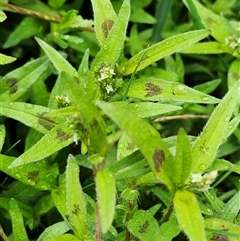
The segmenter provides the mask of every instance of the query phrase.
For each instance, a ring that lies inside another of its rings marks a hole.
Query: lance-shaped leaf
[[[114,175],[113,174],[110,170],[106,169],[102,169],[97,172],[95,180],[96,182],[96,188],[98,200],[98,205],[100,217],[101,229],[103,233],[106,233],[109,229],[112,223],[114,216],[115,212],[116,198],[116,191]]]
[[[177,35],[173,36],[151,46],[145,50],[141,51],[121,66],[124,75],[128,75],[134,72],[136,67],[139,63],[137,70],[138,71],[144,68],[154,62],[167,56],[180,51],[187,48],[193,44],[203,39],[209,35],[209,31],[207,30],[194,30],[196,31],[192,31]],[[142,57],[144,53],[144,57],[142,61],[140,63],[140,61]]]
[[[197,15],[201,17],[201,21],[205,27],[206,28],[211,30],[211,34],[217,41],[221,43],[225,43],[225,39],[230,35],[235,33],[234,29],[228,21],[228,20],[223,17],[216,14],[206,8],[197,1],[195,0],[191,0],[191,2],[187,0],[183,0],[184,4],[188,7],[192,14],[196,16],[195,10],[197,10]],[[194,6],[191,4],[192,2]]]
[[[191,156],[191,150],[190,143],[186,134],[183,129],[180,129],[178,133],[177,146],[176,155],[174,165],[174,180],[177,185],[183,185],[186,179],[188,178],[189,172],[191,168],[192,159]]]
[[[94,24],[96,36],[97,39],[101,46],[103,44],[108,35],[108,34],[110,31],[117,18],[117,16],[110,1],[111,0],[91,0],[92,6],[93,6],[94,18]]]
[[[41,160],[60,150],[73,142],[73,130],[64,123],[59,123],[61,124],[57,125],[45,134],[37,143],[24,153],[13,161],[9,167],[9,168],[13,168],[18,166],[23,165]]]
[[[0,125],[0,154],[4,143],[4,142],[6,134],[6,130],[4,125]]]
[[[175,210],[179,225],[186,234],[191,241],[206,241],[205,233],[204,228],[204,222],[199,205],[196,198],[194,194],[186,190],[182,191],[178,190],[175,195],[173,201]]]
[[[78,72],[73,68],[73,67],[59,52],[42,40],[38,38],[35,39],[44,51],[53,64],[54,66],[60,74],[63,70],[64,71],[69,75],[72,77]]]
[[[5,55],[0,53],[0,65],[3,65],[11,63],[15,61],[17,59],[14,57]]]
[[[235,59],[231,64],[228,71],[228,87],[231,88],[239,79],[240,81],[240,67],[239,69],[240,63],[240,59]]]
[[[182,107],[181,106],[166,104],[159,103],[143,102],[135,103],[131,103],[124,101],[119,101],[115,102],[112,102],[116,105],[121,107],[125,107],[126,109],[130,110],[138,115],[139,117],[144,118],[154,116],[158,116],[162,114],[168,113],[174,111],[182,109]]]
[[[82,240],[83,240],[85,235],[86,235],[87,229],[87,217],[85,200],[81,185],[79,181],[79,168],[75,158],[71,155],[69,155],[68,158],[67,162],[66,177],[66,193],[67,209],[68,211],[70,224],[76,236]]]
[[[64,221],[63,221],[54,224],[46,228],[43,232],[39,237],[37,240],[38,241],[52,240],[52,239],[65,233],[69,231],[70,229],[69,225]]]
[[[205,220],[205,225],[207,233],[207,240],[222,240],[239,241],[240,237],[240,225],[236,224],[235,224],[232,222],[217,218],[208,218],[206,219]]]
[[[170,177],[172,173],[172,156],[166,145],[160,136],[157,130],[144,120],[138,117],[134,114],[125,109],[112,105],[114,104],[97,101],[98,105],[104,112],[107,115],[129,136],[138,147],[146,159],[151,169],[157,178],[167,186],[171,190],[173,189],[173,185],[172,181]]]
[[[34,105],[29,103],[17,102],[0,102],[0,115],[2,115],[16,120],[40,132],[45,134],[48,131],[55,126],[55,122],[52,117],[51,119],[45,115],[49,112],[49,108],[43,107],[45,106]]]
[[[128,94],[128,96],[138,98],[145,100],[156,101],[176,101],[183,102],[200,103],[212,104],[220,102],[218,101],[220,100],[216,98],[191,88],[185,85],[178,82],[173,82],[151,77],[147,78],[136,79],[132,81]],[[127,87],[124,87],[120,92],[125,93]]]
[[[88,132],[90,139],[90,143],[97,153],[101,153],[104,157],[106,151],[105,144],[106,137],[106,133],[105,129],[104,122],[98,109],[97,108],[91,101],[84,91],[82,87],[76,83],[74,79],[69,76],[64,72],[62,73],[61,74],[61,82],[65,91],[69,98],[80,112],[83,119],[84,124]]]
[[[42,161],[37,163],[30,163],[23,166],[20,166],[10,169],[7,167],[17,158],[8,156],[2,155],[0,153],[0,171],[1,171],[18,180],[22,182],[35,187],[36,188],[43,190],[50,190],[56,187],[57,183],[56,178],[58,174],[58,169],[57,164],[50,164],[50,163],[46,161]]]
[[[191,172],[194,173],[203,173],[210,165],[213,161],[216,155],[217,151],[219,147],[223,142],[226,137],[226,131],[229,125],[230,120],[234,111],[239,103],[240,81],[237,81],[222,100],[221,102],[215,109],[203,130],[199,137],[197,139],[192,148],[192,156],[193,164]]]
[[[48,68],[49,64],[49,60],[47,60],[45,56],[36,60],[34,60],[24,65],[24,66],[13,71],[4,76],[0,81],[0,100],[8,102],[15,101],[25,94],[28,89],[33,85],[47,68]]]
[[[27,241],[29,240],[27,234],[26,230],[25,230],[23,218],[21,212],[15,199],[11,199],[10,202],[10,214],[12,222],[12,225],[13,233],[15,240],[19,239],[17,240]]]
[[[120,9],[118,17],[113,26],[99,52],[96,56],[92,63],[89,73],[88,78],[88,83],[86,88],[86,92],[92,97],[98,97],[99,93],[99,88],[96,81],[96,75],[99,75],[99,71],[103,64],[109,65],[113,70],[116,62],[120,56],[123,48],[126,35],[126,31],[129,18],[130,14],[130,4],[129,0],[125,0],[122,5],[121,9]]]

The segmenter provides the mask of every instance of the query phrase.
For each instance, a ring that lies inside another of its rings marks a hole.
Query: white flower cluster
[[[114,91],[112,85],[108,82],[111,82],[112,79],[115,74],[113,69],[108,65],[104,65],[99,71],[99,76],[97,80],[103,87],[104,85],[107,92],[108,93],[112,92]]]
[[[234,35],[231,35],[226,38],[225,39],[225,44],[234,50],[234,54],[240,54],[240,38]]]
[[[191,183],[192,183],[194,188],[198,191],[203,192],[209,189],[210,188],[210,184],[214,181],[217,176],[218,172],[217,171],[214,171],[207,173],[202,176],[203,175],[199,173],[193,174],[191,174],[192,178]]]

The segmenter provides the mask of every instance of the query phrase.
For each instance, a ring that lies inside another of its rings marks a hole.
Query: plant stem
[[[205,118],[207,119],[211,116],[207,115],[199,115],[188,114],[184,115],[180,115],[172,116],[168,116],[160,117],[154,120],[153,122],[161,122],[170,120],[179,119],[192,119]]]
[[[6,236],[0,224],[0,238],[1,236],[4,241],[9,241],[8,237]]]
[[[96,231],[95,240],[97,241],[101,241],[101,234],[100,219],[99,204],[97,200],[96,207]]]

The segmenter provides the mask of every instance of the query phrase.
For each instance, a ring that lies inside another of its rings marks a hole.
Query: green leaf
[[[224,220],[216,218],[209,218],[205,219],[205,226],[207,233],[207,240],[224,240],[239,241],[240,237],[240,226],[231,222]]]
[[[143,54],[145,51],[145,54],[143,60],[141,61],[137,70],[138,71],[144,68],[152,63],[176,52],[178,52],[182,50],[187,48],[193,44],[208,36],[210,31],[206,30],[194,30],[196,31],[192,31],[177,35],[174,36],[164,40],[149,47],[147,49],[140,52],[134,56],[129,60],[121,66],[124,75],[128,75],[132,73],[133,73]]]
[[[47,213],[52,209],[54,208],[54,203],[50,194],[45,194],[47,195],[44,195],[38,199],[34,206],[34,213],[36,217],[41,216]]]
[[[122,5],[121,9],[120,9],[118,17],[111,30],[108,36],[102,45],[100,50],[93,61],[89,72],[88,79],[88,84],[86,88],[86,92],[92,97],[98,98],[99,92],[99,87],[96,80],[96,75],[98,75],[101,68],[102,68],[103,64],[108,65],[113,69],[115,68],[115,65],[122,52],[124,44],[128,22],[130,14],[130,4],[129,0],[125,0]],[[114,51],[111,50],[114,48]]]
[[[15,159],[15,157],[6,156],[0,154],[0,171],[2,171],[12,177],[22,182],[35,187],[36,188],[43,190],[51,190],[56,187],[57,184],[56,179],[58,172],[57,164],[50,164],[50,163],[46,161],[42,161],[37,163],[33,163],[27,164],[23,166],[19,166],[14,168],[8,169],[9,165],[12,164]]]
[[[7,16],[6,15],[3,11],[0,11],[0,23],[6,20]]]
[[[194,86],[194,90],[195,89],[197,90],[205,93],[208,94],[212,92],[218,87],[221,82],[221,79],[214,79],[216,80],[209,81],[202,84],[200,84],[196,86]]]
[[[9,102],[18,100],[21,96],[23,96],[26,92],[38,79],[42,74],[48,68],[49,64],[49,60],[48,60],[44,57],[29,62],[20,68],[14,70],[6,75],[1,79],[0,80],[0,87],[1,85],[0,94],[0,100],[2,101]]]
[[[191,156],[191,150],[190,143],[188,139],[187,135],[183,129],[180,129],[178,133],[177,143],[177,147],[175,160],[174,165],[174,173],[173,180],[174,178],[176,184],[180,186],[183,185],[188,177],[189,173],[191,170],[192,159]]]
[[[113,174],[110,170],[105,168],[105,169],[100,170],[97,172],[95,180],[96,184],[96,188],[98,200],[98,205],[100,217],[101,229],[103,233],[106,233],[109,229],[113,221],[114,216],[115,212],[116,198],[116,194],[115,179]]]
[[[38,38],[35,39],[44,51],[53,64],[54,66],[57,70],[60,73],[64,71],[69,75],[69,76],[74,77],[77,72],[74,68],[59,52],[42,40]]]
[[[191,0],[195,6],[197,10],[197,12],[200,17],[202,22],[205,27],[206,28],[211,30],[211,35],[219,42],[225,44],[225,40],[227,37],[235,32],[233,28],[229,22],[222,16],[220,16],[214,13],[200,4],[199,2],[195,0]],[[192,11],[189,6],[189,4],[187,0],[183,0],[184,4]],[[194,14],[193,12],[190,13]]]
[[[16,120],[40,132],[45,134],[46,133],[56,125],[53,119],[46,116],[46,115],[49,111],[49,108],[43,106],[37,105],[33,105],[29,103],[17,102],[10,102],[12,103],[4,102],[0,102],[0,115],[2,115]]]
[[[134,211],[134,215],[132,219],[127,223],[127,227],[132,234],[139,239],[142,240],[146,241],[159,240],[160,236],[159,235],[159,228],[157,220],[147,211],[139,210],[135,212]]]
[[[14,57],[8,56],[0,53],[0,65],[3,65],[11,63],[15,61],[17,59]]]
[[[98,105],[104,112],[107,115],[129,136],[138,147],[146,159],[150,167],[157,178],[166,185],[171,191],[173,187],[173,184],[170,177],[172,168],[172,156],[166,145],[160,136],[157,130],[155,129],[148,123],[127,110],[113,105],[114,104],[97,101]]]
[[[178,190],[175,195],[173,200],[175,212],[180,226],[186,234],[191,241],[206,241],[206,238],[204,228],[204,223],[200,208],[196,198],[194,194],[186,190],[181,190],[183,191]]]
[[[240,81],[238,81],[229,91],[222,100],[221,102],[215,109],[203,130],[199,137],[197,139],[192,148],[192,154],[193,164],[191,172],[194,173],[203,173],[210,165],[213,161],[219,147],[222,143],[231,118],[234,111],[239,103],[239,99],[238,96],[240,92]]]
[[[67,94],[70,100],[74,103],[81,114],[85,126],[88,132],[90,139],[90,143],[97,153],[101,153],[104,157],[106,153],[106,132],[104,122],[99,111],[86,94],[81,86],[76,83],[75,80],[70,77],[64,72],[61,75],[61,82],[64,90]]]
[[[186,49],[180,51],[181,53],[190,54],[217,54],[226,53],[233,54],[233,49],[226,45],[226,44],[215,42],[205,42],[201,43],[197,43],[193,45]]]
[[[113,104],[117,106],[124,107],[129,110],[137,114],[139,117],[144,118],[148,117],[157,116],[174,111],[182,109],[182,107],[181,106],[166,104],[159,103],[143,102],[135,103],[131,103],[124,101],[118,101],[116,102],[112,102]]]
[[[27,234],[26,230],[25,229],[23,220],[21,212],[19,209],[17,202],[16,203],[15,199],[11,199],[10,202],[10,214],[12,222],[13,236],[14,234],[15,240],[27,241],[29,240]]]
[[[132,81],[129,91],[128,96],[138,98],[145,100],[156,101],[177,101],[182,102],[201,103],[212,104],[217,103],[220,101],[216,98],[208,95],[199,91],[193,89],[185,85],[178,82],[169,81],[151,77],[146,78],[136,79]],[[125,93],[125,89],[128,87],[123,87],[120,93]]]
[[[169,220],[163,223],[160,227],[160,232],[159,237],[161,237],[161,241],[172,241],[173,238],[177,236],[180,232],[180,228],[178,224],[176,216],[173,214],[172,214],[169,219]]]
[[[82,240],[83,240],[85,235],[86,235],[87,229],[87,217],[85,200],[81,185],[79,181],[79,168],[75,158],[70,154],[68,157],[67,163],[66,174],[66,194],[67,208],[69,216],[69,221],[75,235]]]
[[[42,137],[40,141],[39,141],[32,147],[13,161],[9,167],[10,169],[15,167],[24,165],[29,163],[36,162],[45,158],[67,146],[73,142],[73,130],[67,126],[66,125],[65,123],[59,123],[61,124],[55,126]]]
[[[238,191],[224,206],[219,213],[218,218],[219,218],[223,219],[227,221],[234,222],[239,212],[240,208],[239,202],[240,198],[240,191]]]
[[[55,205],[55,206],[59,212],[62,216],[64,220],[64,221],[68,223],[67,217],[68,213],[66,197],[66,175],[60,175],[59,178],[59,185],[57,189],[53,189],[51,193],[52,198]]]
[[[240,76],[240,67],[239,69],[240,63],[240,59],[235,59],[231,64],[228,70],[228,84],[229,90],[238,80],[239,82]]]
[[[157,23],[157,20],[151,15],[142,9],[140,8],[136,10],[131,14],[130,21],[133,22],[138,23],[153,24]]]
[[[70,229],[69,225],[64,221],[63,221],[54,224],[46,228],[43,232],[39,237],[37,240],[37,241],[41,241],[52,240],[52,239],[61,235],[69,231]]]
[[[218,171],[228,171],[237,172],[235,173],[240,174],[240,165],[238,164],[234,164],[228,161],[221,159],[215,159],[214,161],[208,170],[209,171],[217,170]]]
[[[4,125],[0,125],[0,154],[5,140],[6,134],[6,130]]]
[[[94,14],[94,25],[95,29],[96,37],[100,45],[104,44],[105,40],[107,37],[112,27],[115,23],[117,19],[117,16],[114,10],[110,0],[91,0],[92,5]]]
[[[210,190],[209,192],[208,190],[204,192],[205,195],[209,201],[211,205],[211,206],[215,211],[217,213],[222,212],[220,211],[224,208],[224,204],[225,205],[223,201],[218,198],[215,193]]]
[[[17,26],[11,33],[6,42],[3,46],[4,48],[8,48],[16,45],[22,41],[22,40],[27,39],[38,34],[42,29],[42,25],[40,21],[37,19],[30,17],[25,17],[20,24],[19,22]]]
[[[70,234],[63,234],[65,235],[61,235],[51,239],[48,241],[60,241],[58,240],[65,241],[78,241],[82,239],[79,239],[76,237]]]

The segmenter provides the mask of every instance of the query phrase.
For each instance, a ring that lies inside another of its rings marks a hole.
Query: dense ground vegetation
[[[239,183],[240,163],[240,114],[239,110],[240,96],[240,45],[239,2],[235,0],[112,0],[68,0],[1,0],[0,5],[0,191],[0,239],[20,241],[31,240],[41,241],[72,240],[92,241],[168,240],[215,241],[240,240],[240,187]]]

